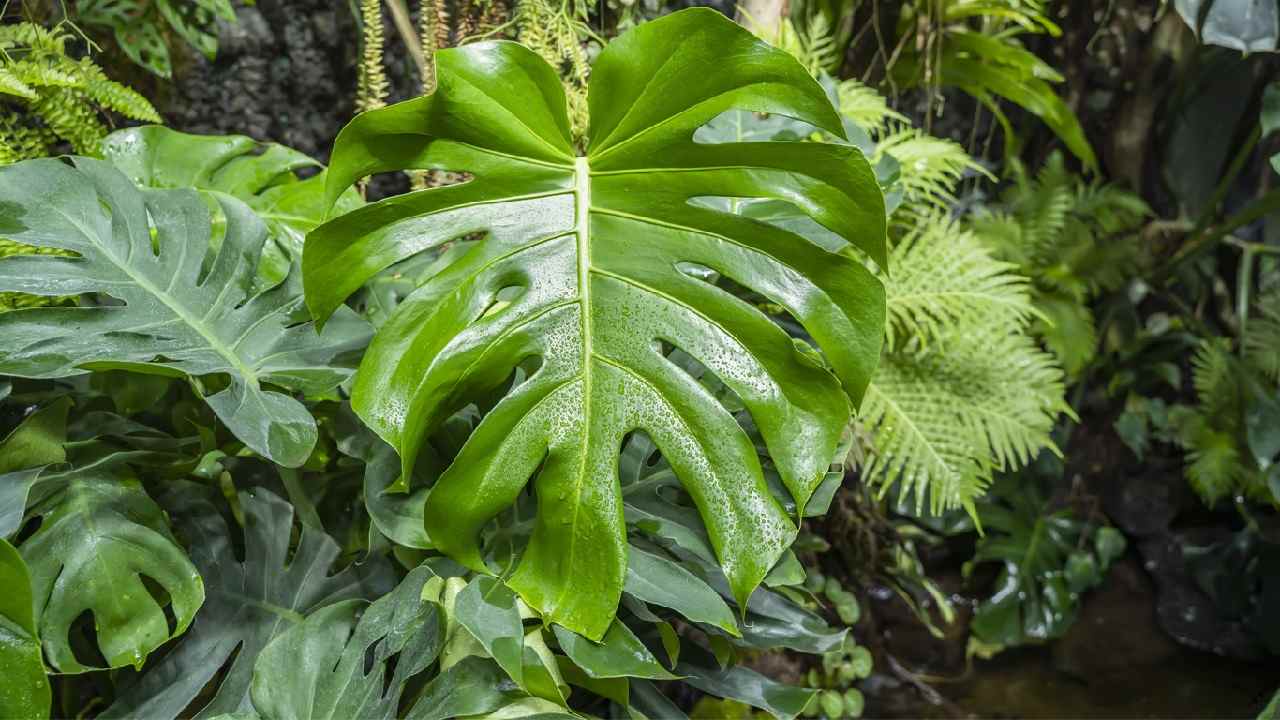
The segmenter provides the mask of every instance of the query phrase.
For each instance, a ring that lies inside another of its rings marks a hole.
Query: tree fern
[[[98,155],[100,142],[108,131],[101,115],[109,109],[131,119],[158,122],[162,120],[149,102],[138,93],[109,79],[89,58],[73,59],[67,56],[65,46],[72,37],[60,28],[47,29],[33,23],[25,22],[0,27],[0,92],[4,97],[0,120],[0,161],[6,163],[51,154],[59,142],[67,142],[78,155]]]

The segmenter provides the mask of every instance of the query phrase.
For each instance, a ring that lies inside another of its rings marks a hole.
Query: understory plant
[[[137,717],[683,717],[677,683],[784,718],[836,709],[810,688],[784,686],[742,665],[744,657],[777,647],[831,658],[833,674],[867,672],[844,627],[829,625],[804,590],[806,574],[791,547],[803,518],[823,514],[846,474],[853,412],[863,400],[884,347],[888,251],[882,187],[864,150],[841,141],[699,142],[694,133],[729,110],[782,114],[843,139],[847,129],[821,86],[795,61],[716,13],[698,8],[642,25],[609,44],[591,69],[585,153],[577,153],[558,69],[515,42],[481,42],[437,53],[434,93],[359,115],[338,137],[329,170],[309,180],[295,174],[312,162],[287,149],[238,137],[200,138],[148,126],[108,137],[102,157],[42,158],[0,168],[0,234],[19,251],[0,260],[0,291],[68,299],[65,305],[0,311],[0,576],[5,578],[0,716]],[[394,170],[467,172],[466,181],[364,204],[349,188],[367,175]],[[783,202],[825,234],[761,221],[717,204],[748,199]],[[841,694],[840,715],[856,714],[855,694]],[[743,62],[713,64],[727,50]]]
[[[69,55],[67,45],[76,38],[62,25],[46,28],[29,21],[0,25],[0,165],[44,156],[56,151],[64,142],[76,154],[94,156],[100,153],[100,142],[108,131],[103,112],[112,111],[132,120],[160,122],[160,116],[146,99],[128,87],[109,79],[90,57],[75,58]]]

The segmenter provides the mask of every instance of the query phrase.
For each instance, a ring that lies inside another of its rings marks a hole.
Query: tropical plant
[[[929,0],[904,3],[898,21],[898,36],[886,69],[898,87],[920,87],[939,98],[942,87],[954,87],[973,97],[993,115],[1003,129],[1007,158],[1016,158],[1018,137],[999,101],[1008,101],[1043,121],[1086,168],[1097,169],[1096,157],[1074,112],[1055,92],[1052,84],[1062,82],[1063,75],[1022,45],[1019,36],[1039,34],[1059,35],[1061,31],[1050,18],[1049,3],[1044,0]]]
[[[486,237],[408,297],[382,327],[363,360],[351,394],[354,410],[401,455],[403,486],[428,438],[455,412],[480,399],[493,407],[426,498],[425,515],[434,545],[475,571],[490,571],[479,531],[518,498],[536,469],[538,504],[535,531],[508,582],[529,605],[566,628],[599,640],[612,622],[624,581],[627,553],[615,463],[622,438],[638,429],[654,439],[697,505],[735,597],[741,605],[787,549],[796,527],[770,492],[750,437],[716,399],[664,355],[664,345],[684,351],[728,388],[747,409],[791,500],[802,510],[822,480],[852,407],[862,398],[880,343],[884,291],[860,260],[805,243],[779,229],[699,207],[688,201],[707,195],[786,198],[878,263],[885,262],[883,203],[868,163],[854,147],[805,143],[698,144],[693,131],[730,107],[786,113],[840,135],[840,121],[820,88],[796,62],[712,11],[690,10],[638,27],[613,42],[598,58],[592,74],[591,126],[587,155],[575,157],[560,83],[554,69],[524,47],[509,43],[479,43],[437,53],[438,87],[435,94],[358,116],[338,137],[326,187],[331,200],[358,178],[387,170],[465,169],[476,177],[466,183],[375,203],[322,226],[309,234],[303,260],[309,307],[322,323],[366,280],[402,259],[475,231]],[[707,271],[768,296],[798,319],[825,355],[824,360],[715,282]],[[713,73],[699,72],[714,48],[754,59]],[[518,383],[503,394],[502,387],[519,367]]]
[[[67,45],[74,37],[61,25],[48,29],[30,21],[0,26],[0,120],[0,165],[48,155],[64,141],[74,152],[84,155],[99,155],[101,139],[108,133],[101,114],[109,110],[135,120],[160,122],[160,118],[149,102],[133,90],[112,80],[88,57],[74,58],[67,54]]]
[[[978,540],[973,558],[966,567],[966,573],[984,563],[998,563],[1001,568],[991,595],[977,604],[971,626],[970,651],[985,655],[1028,643],[1042,643],[1062,636],[1077,618],[1081,594],[1101,584],[1111,564],[1123,553],[1127,542],[1117,529],[1101,524],[1087,512],[1082,513],[1068,501],[1047,496],[1045,475],[1030,470],[1001,478],[979,508],[985,532]]]
[[[134,63],[163,78],[171,78],[175,38],[184,42],[210,60],[216,57],[218,36],[217,21],[235,22],[236,16],[230,0],[75,0],[74,9],[76,20],[90,29],[100,28],[111,32],[116,44]]]
[[[1088,183],[1067,171],[1061,154],[1053,153],[1033,179],[1019,163],[1013,166],[1014,183],[1007,189],[1000,204],[980,209],[971,223],[976,237],[999,259],[1010,263],[1032,280],[1031,298],[1037,314],[1032,327],[1071,377],[1076,377],[1093,359],[1098,343],[1090,302],[1103,293],[1116,290],[1136,274],[1144,257],[1137,231],[1151,211],[1139,197],[1114,186],[1096,182]]]
[[[876,362],[883,331],[883,290],[867,265],[884,260],[884,203],[868,162],[854,146],[800,143],[706,145],[691,141],[695,130],[730,106],[790,112],[837,135],[842,125],[821,88],[792,60],[710,11],[686,11],[637,29],[602,55],[594,72],[596,129],[588,156],[573,157],[560,81],[553,68],[512,42],[482,43],[438,53],[439,88],[433,95],[360,115],[343,134],[324,180],[300,180],[293,172],[309,161],[282,147],[140,127],[110,137],[105,158],[35,159],[0,168],[0,233],[25,253],[0,259],[0,290],[72,298],[73,306],[23,308],[0,315],[0,421],[27,416],[0,447],[0,570],[20,588],[0,610],[16,670],[0,679],[0,714],[74,714],[90,682],[100,718],[344,716],[433,718],[488,713],[683,715],[658,687],[674,681],[790,719],[811,704],[817,690],[783,686],[736,663],[740,655],[781,647],[819,655],[853,647],[845,628],[828,626],[802,591],[806,574],[789,548],[798,520],[823,513],[844,476],[850,415]],[[416,358],[388,350],[399,331],[430,343],[436,322],[453,324],[452,343],[479,340],[480,354],[439,347],[428,381],[457,386],[429,416],[406,412],[401,426],[370,410],[370,387],[400,378]],[[380,149],[408,141],[414,169],[467,169],[469,181],[361,206],[346,190]],[[698,204],[703,195],[787,198],[848,239],[840,253],[823,249],[783,230]],[[296,265],[276,282],[263,279],[263,248],[312,228],[320,182],[325,206],[359,206],[310,230],[302,259],[310,302],[324,326],[307,321]],[[758,61],[723,73],[674,73],[661,67],[698,67],[706,46],[734,47]],[[510,477],[506,498],[472,496],[468,472]],[[524,403],[539,392],[561,416],[546,437]],[[329,252],[364,276],[326,289]],[[371,337],[360,308],[381,328],[353,385],[348,362]],[[668,78],[658,94],[638,96],[632,73]],[[755,309],[754,291],[791,310],[785,322]],[[556,482],[579,483],[590,498],[559,497]],[[423,325],[421,311],[449,294],[442,315]],[[519,491],[536,465],[543,465],[532,493]],[[644,237],[655,255],[636,254],[633,238]]]
[[[1174,0],[1173,4],[1180,16],[1204,43],[1223,46],[1245,53],[1280,51],[1280,6],[1273,0],[1254,0],[1242,3],[1235,3],[1222,0]]]

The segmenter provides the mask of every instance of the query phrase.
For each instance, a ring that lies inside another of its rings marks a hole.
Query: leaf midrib
[[[96,234],[91,232],[76,219],[64,212],[61,207],[55,205],[50,208],[79,230],[88,242],[95,247],[114,265],[137,285],[154,296],[184,322],[198,333],[214,351],[225,359],[231,367],[238,371],[251,388],[258,388],[258,378],[256,372],[248,366],[205,325],[202,320],[189,313],[143,276],[135,273],[127,263],[122,261],[107,247],[100,242]]]

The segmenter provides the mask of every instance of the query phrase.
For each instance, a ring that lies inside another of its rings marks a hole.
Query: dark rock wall
[[[174,81],[157,90],[156,104],[170,125],[178,130],[206,134],[245,134],[260,140],[279,142],[325,161],[335,136],[353,114],[360,35],[352,3],[347,0],[258,0],[257,5],[237,7],[238,22],[221,27],[217,60],[211,62],[197,55],[187,55],[175,71]],[[387,70],[394,100],[410,97],[417,93],[417,76],[390,21],[386,18]]]

